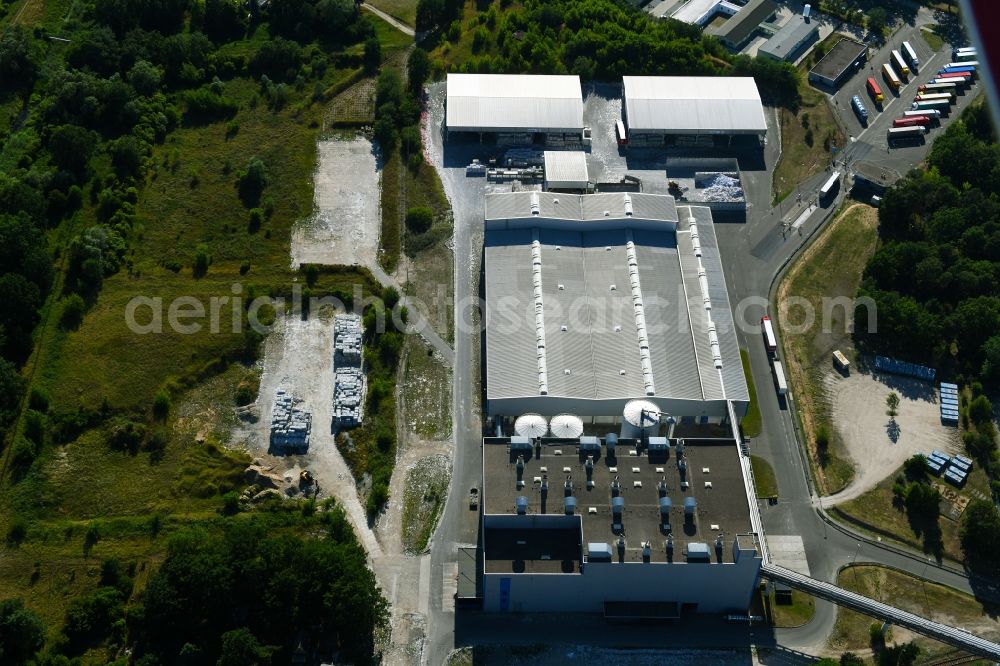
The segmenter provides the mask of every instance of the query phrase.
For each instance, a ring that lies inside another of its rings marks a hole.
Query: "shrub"
[[[830,442],[830,436],[829,431],[825,426],[821,426],[816,429],[815,441],[817,449],[821,452],[825,452],[828,450]]]
[[[83,299],[79,294],[73,293],[66,297],[62,301],[62,309],[60,317],[60,324],[64,329],[71,330],[75,330],[81,325],[85,309],[85,303]]]
[[[244,406],[253,402],[256,398],[259,389],[260,388],[253,383],[246,381],[241,381],[236,390],[235,399],[237,406]]]
[[[980,395],[973,399],[969,406],[969,416],[973,423],[978,426],[991,420],[993,415],[993,406],[989,399],[984,395]]]
[[[164,390],[159,390],[155,397],[153,404],[153,412],[155,417],[161,420],[165,420],[168,415],[171,408],[171,399],[168,393]]]
[[[37,387],[32,387],[29,398],[29,406],[30,408],[43,413],[48,411],[49,405],[49,394],[45,389]]]
[[[206,274],[211,261],[206,244],[199,244],[196,250],[193,266],[193,273],[195,277],[202,277]]]
[[[223,504],[222,511],[223,515],[230,516],[234,515],[240,511],[239,496],[235,491],[231,491],[223,495]]]
[[[407,227],[411,232],[419,234],[427,232],[431,228],[433,221],[433,212],[430,208],[424,207],[414,207],[407,210],[405,221]]]
[[[317,266],[313,264],[311,264],[306,267],[305,274],[307,285],[311,287],[315,286],[319,276],[319,270]]]
[[[248,230],[250,234],[258,232],[263,222],[263,212],[261,208],[256,207],[251,209],[249,215]]]
[[[251,157],[245,170],[240,173],[239,180],[239,194],[244,203],[249,206],[255,206],[260,200],[261,195],[268,182],[266,166],[263,161],[256,157]]]
[[[374,482],[367,499],[367,510],[369,514],[375,514],[381,511],[381,510],[387,502],[389,497],[388,487],[385,483],[379,482]]]
[[[14,517],[10,523],[6,537],[7,544],[15,545],[20,544],[27,536],[28,528],[28,524],[26,520],[20,517]]]

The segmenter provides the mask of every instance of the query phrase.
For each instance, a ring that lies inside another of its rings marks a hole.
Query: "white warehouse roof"
[[[580,132],[584,126],[582,91],[579,77],[574,75],[551,76],[547,75],[457,74],[447,74],[446,126],[449,131],[477,131],[492,132],[509,130],[531,132]]]
[[[617,416],[631,399],[643,398],[674,415],[725,414],[726,400],[747,404],[748,395],[710,209],[702,207],[676,207],[671,196],[646,194],[575,195],[521,192],[487,195],[485,245],[487,410],[492,414],[520,415],[529,411],[550,416],[565,412],[587,416]],[[636,215],[630,217],[622,211],[625,200]]]
[[[766,123],[760,95],[752,77],[658,77],[624,76],[625,110],[629,132],[665,134],[754,134],[763,135],[766,131]]]

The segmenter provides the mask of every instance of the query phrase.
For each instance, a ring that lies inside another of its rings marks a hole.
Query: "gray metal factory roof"
[[[501,207],[506,214],[531,193],[488,195],[485,249],[488,400],[546,396],[593,402],[591,410],[582,404],[569,405],[579,413],[613,413],[619,401],[645,396],[700,402],[723,400],[744,401],[748,398],[710,209],[701,207],[681,207],[679,229],[664,220],[659,228],[632,228],[623,214],[620,228],[602,215],[597,218],[610,224],[596,229],[588,223],[555,227],[541,215],[534,219],[535,227],[490,228],[490,219]],[[590,221],[577,199],[600,199],[599,195],[560,196],[562,209],[577,210],[575,220]],[[674,209],[672,196],[632,194],[633,200],[648,197],[662,211]],[[552,198],[546,192],[538,199]]]
[[[585,228],[593,230],[641,225],[648,228],[672,228],[677,219],[675,200],[670,196],[635,193],[608,193],[585,195],[573,195],[538,192],[495,193],[487,197],[485,216],[487,229],[507,229],[540,227],[581,229],[579,222],[589,222]],[[573,225],[559,225],[559,221],[573,222]]]
[[[767,128],[760,95],[752,77],[658,77],[624,76],[625,109],[629,132],[644,132],[674,134],[764,134]]]
[[[707,29],[706,32],[715,36],[734,47],[738,47],[747,41],[760,24],[777,11],[778,5],[772,0],[750,0],[737,14],[729,19],[720,27]]]
[[[795,15],[759,48],[759,52],[778,60],[789,60],[800,51],[802,46],[808,41],[815,38],[818,34],[819,26],[815,21],[807,19],[800,15]]]
[[[544,157],[545,179],[550,187],[585,187],[589,179],[588,169],[586,159],[586,153],[582,151],[544,151]]]
[[[584,125],[582,91],[579,76],[561,75],[447,74],[446,126],[450,131],[501,131],[505,130],[581,132]]]

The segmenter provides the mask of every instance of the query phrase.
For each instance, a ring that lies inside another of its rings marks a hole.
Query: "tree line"
[[[961,401],[962,441],[967,451],[988,474],[994,496],[1000,495],[1000,464],[992,406],[985,389],[1000,384],[1000,147],[985,103],[970,105],[933,144],[926,169],[915,169],[886,192],[879,209],[879,246],[866,266],[859,295],[873,299],[876,309],[859,308],[856,313],[855,340],[863,351],[892,356],[937,368],[940,375],[954,377],[970,386]],[[1000,575],[1000,514],[993,502],[974,500],[963,514],[960,534],[968,566],[990,576]],[[933,542],[938,499],[924,484],[898,482],[894,490],[897,500],[906,506],[916,532],[922,527]]]
[[[472,56],[453,66],[456,71],[486,73],[578,74],[584,81],[597,80],[614,81],[625,75],[727,76],[753,76],[765,102],[789,106],[799,104],[798,72],[792,65],[767,59],[733,55],[714,37],[704,34],[700,28],[670,19],[658,19],[622,0],[529,0],[515,5],[507,0],[476,2],[480,11],[464,29],[461,20],[465,3],[458,0],[419,0],[417,12],[417,29],[431,31],[430,44],[455,45],[470,31]]]

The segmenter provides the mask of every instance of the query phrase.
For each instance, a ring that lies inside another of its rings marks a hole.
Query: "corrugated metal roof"
[[[806,20],[802,15],[795,15],[775,34],[759,48],[758,52],[772,57],[778,60],[786,60],[799,49],[804,43],[818,34],[819,25],[814,21]]]
[[[569,187],[584,187],[588,183],[589,176],[586,159],[586,153],[582,151],[544,151],[544,158],[545,180],[550,183],[564,184]]]
[[[671,226],[660,231],[615,229],[584,231],[556,229],[487,230],[485,248],[487,311],[487,396],[490,400],[538,395],[534,302],[531,273],[531,242],[536,236],[541,246],[541,274],[548,395],[586,400],[614,400],[644,396],[646,391],[640,357],[640,342],[629,279],[629,262],[625,247],[629,236],[635,241],[637,265],[656,397],[690,400],[748,400],[748,396],[710,210],[704,207],[681,207],[682,231],[693,214],[697,221],[705,269],[723,367],[720,372],[715,366],[698,270],[689,231],[676,234]]]
[[[629,132],[698,133],[766,133],[766,122],[759,93],[752,77],[656,77],[624,76],[625,106]]]
[[[512,130],[535,131],[581,131],[584,125],[582,91],[579,77],[574,75],[561,76],[482,74],[447,74],[446,124],[448,129],[454,131],[495,131]]]
[[[622,228],[622,221],[631,221],[641,220],[666,223],[672,225],[676,220],[676,207],[674,198],[670,196],[635,193],[608,193],[584,195],[572,195],[544,192],[494,193],[486,197],[486,221],[489,228],[492,221],[527,220],[534,226],[545,226],[544,220],[564,220],[607,223],[589,225],[588,229],[597,229],[605,227]],[[539,211],[537,216],[532,214],[531,204],[534,197],[538,201]],[[626,216],[626,205],[631,204],[632,216]]]
[[[708,34],[712,34],[732,46],[738,46],[744,43],[765,19],[777,11],[778,5],[772,0],[750,0],[737,14],[729,19],[720,28],[707,30]]]

